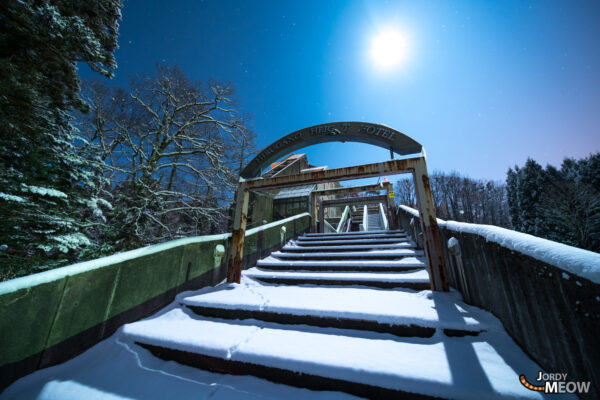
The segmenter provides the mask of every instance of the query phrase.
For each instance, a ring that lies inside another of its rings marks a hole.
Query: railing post
[[[318,205],[319,209],[318,212],[319,218],[319,222],[317,232],[323,233],[325,232],[324,215],[324,209],[322,199],[320,196],[318,199]]]
[[[419,209],[421,224],[423,235],[423,242],[428,263],[431,287],[435,291],[448,291],[448,287],[440,238],[439,229],[437,222],[434,203],[432,194],[424,155],[414,162],[413,176]]]
[[[228,261],[227,282],[231,282],[240,283],[243,264],[243,257],[244,243],[248,209],[249,195],[245,182],[240,182],[236,194],[236,203],[234,215],[232,236],[231,239],[231,247]]]
[[[384,230],[389,230],[389,224],[388,219],[384,210],[383,203],[379,203],[379,213],[380,217]]]
[[[315,192],[311,192],[311,232],[316,234],[317,230],[317,196]]]
[[[391,183],[387,183],[386,188],[387,188],[386,195],[387,199],[387,203],[388,221],[390,230],[394,230],[398,229],[397,219],[395,209],[395,199],[389,196],[393,193],[393,186]]]

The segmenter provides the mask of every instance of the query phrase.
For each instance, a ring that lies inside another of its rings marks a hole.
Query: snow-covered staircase
[[[275,382],[316,390],[339,391],[362,397],[382,399],[469,398],[539,398],[539,394],[524,388],[518,381],[520,373],[535,374],[538,368],[512,341],[496,318],[485,312],[462,302],[458,293],[435,293],[428,290],[428,277],[422,251],[399,230],[329,234],[307,234],[286,244],[281,250],[258,262],[256,267],[244,271],[241,284],[224,284],[204,289],[191,296],[180,299],[181,305],[144,320],[123,326],[123,338],[147,349],[157,357],[224,374],[251,375]]]
[[[378,208],[376,211],[371,212],[367,214],[368,224],[368,231],[379,231],[383,229],[383,227],[381,223],[381,219]]]
[[[359,285],[386,288],[402,287],[416,289],[428,289],[429,280],[424,261],[422,250],[417,250],[414,242],[408,240],[403,231],[374,231],[372,232],[350,232],[334,234],[307,234],[289,242],[279,251],[262,260],[258,260],[257,267],[246,270],[245,275],[266,283],[281,284],[348,285]]]

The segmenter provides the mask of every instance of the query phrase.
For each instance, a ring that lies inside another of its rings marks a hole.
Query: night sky
[[[292,131],[316,124],[337,121],[363,121],[385,124],[406,134],[426,146],[429,170],[456,171],[471,177],[504,180],[508,166],[523,165],[529,155],[543,165],[550,163],[559,166],[564,157],[582,158],[600,149],[600,2],[558,1],[272,1],[126,0],[123,11],[114,84],[127,85],[130,76],[141,73],[152,74],[157,63],[179,66],[190,78],[201,80],[214,79],[231,82],[236,90],[237,105],[251,116],[260,149]],[[335,167],[389,160],[389,151],[363,144],[331,143],[306,148],[310,163]],[[405,41],[403,60],[393,67],[381,68],[370,55],[374,37],[387,30],[399,31]],[[93,75],[85,67],[80,68],[82,78]]]

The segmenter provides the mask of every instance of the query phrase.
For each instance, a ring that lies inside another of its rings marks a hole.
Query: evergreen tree
[[[547,238],[578,247],[600,252],[600,193],[594,185],[599,179],[593,172],[593,166],[598,164],[597,160],[600,159],[600,153],[581,160],[565,159],[559,171],[552,166],[547,166],[546,171],[549,179],[540,208],[548,227]]]
[[[521,230],[522,226],[518,209],[517,186],[518,166],[515,166],[515,171],[511,168],[508,169],[506,182],[507,202],[508,204],[512,227],[517,230]]]
[[[549,164],[544,171],[535,161],[529,159],[523,168],[509,169],[507,176],[507,193],[510,212],[514,228],[520,231],[589,250],[600,251],[600,152],[582,160],[565,159],[559,170]]]
[[[0,3],[0,219],[4,222],[0,227],[0,274],[3,279],[29,272],[30,267],[43,264],[42,269],[76,259],[77,250],[91,243],[83,231],[94,223],[87,217],[99,218],[101,212],[94,197],[90,196],[96,175],[90,168],[86,160],[78,155],[74,146],[77,138],[68,113],[73,109],[86,110],[86,104],[79,98],[79,81],[76,71],[76,62],[86,62],[92,70],[110,78],[116,65],[113,53],[117,46],[118,22],[122,5],[120,0],[74,1],[58,1],[8,0]]]
[[[538,208],[546,182],[546,177],[543,168],[537,162],[529,157],[523,168],[519,169],[517,176],[516,197],[517,195],[518,211],[521,231],[527,233],[543,237],[545,234],[545,227],[539,213]]]
[[[579,161],[578,170],[579,170],[578,179],[580,182],[591,185],[597,193],[600,193],[600,152],[595,154],[589,156],[589,157]]]

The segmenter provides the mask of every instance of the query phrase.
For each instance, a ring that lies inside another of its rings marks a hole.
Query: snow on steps
[[[328,285],[351,286],[356,285],[383,288],[406,288],[416,290],[429,289],[428,273],[423,269],[425,265],[421,259],[417,261],[415,256],[424,254],[421,250],[416,250],[416,244],[403,237],[391,237],[386,233],[381,233],[381,237],[375,240],[388,240],[382,244],[374,243],[370,237],[361,234],[354,236],[344,233],[330,234],[325,237],[319,236],[317,240],[305,240],[308,236],[304,235],[295,240],[289,241],[280,251],[272,253],[267,259],[258,261],[257,268],[249,269],[245,274],[264,283],[287,285]],[[405,271],[418,269],[422,271],[409,273]],[[330,271],[326,273],[309,271]],[[354,241],[363,242],[356,245]]]
[[[239,319],[256,319],[272,322],[292,324],[305,324],[318,326],[368,330],[395,334],[399,336],[408,336],[431,337],[437,329],[442,329],[446,334],[455,336],[474,335],[495,325],[484,313],[473,307],[466,307],[460,320],[445,320],[440,318],[436,308],[436,302],[430,292],[415,293],[403,291],[393,291],[362,288],[294,287],[263,285],[257,284],[248,279],[251,274],[246,274],[242,285],[230,284],[202,294],[184,298],[182,303],[199,315],[222,318]],[[445,294],[436,294],[436,300],[441,299],[457,307],[456,295]],[[235,290],[235,296],[231,296],[231,290]]]
[[[299,243],[307,243],[318,241],[351,241],[353,242],[361,240],[378,240],[395,239],[400,241],[409,239],[405,234],[376,234],[365,236],[366,235],[346,236],[344,232],[337,234],[329,234],[329,236],[310,237],[305,235],[298,238]]]
[[[409,242],[400,243],[376,244],[341,245],[339,244],[330,245],[310,246],[305,245],[301,246],[296,245],[293,241],[283,247],[281,251],[300,252],[307,252],[346,251],[350,250],[361,251],[366,251],[374,249],[380,250],[416,248],[416,244]]]
[[[288,253],[280,251],[271,253],[271,256],[282,259],[343,259],[370,259],[374,258],[383,259],[391,258],[393,259],[410,256],[423,256],[424,254],[423,250],[401,249],[396,249],[392,250],[377,250],[359,251],[337,252],[328,252],[296,253]]]
[[[363,231],[359,232],[351,231],[353,232],[330,233],[306,233],[303,238],[316,238],[333,237],[337,238],[342,237],[346,238],[349,237],[359,237],[388,236],[395,235],[402,236],[406,236],[406,232],[402,230],[381,230],[377,231],[368,231],[370,232]]]
[[[371,271],[400,271],[413,270],[416,268],[424,268],[426,265],[423,258],[413,257],[404,257],[400,259],[390,260],[318,260],[301,260],[287,261],[271,256],[269,256],[257,262],[257,266],[262,269],[279,270],[312,270],[335,271],[363,271],[367,272]]]
[[[130,342],[120,332],[99,343],[80,355],[64,363],[40,370],[17,381],[0,394],[2,400],[44,399],[49,400],[125,400],[133,399],[148,400],[185,400],[189,399],[232,400],[354,400],[358,398],[345,393],[328,391],[314,391],[275,383],[252,376],[236,376],[211,372],[164,360],[158,358],[145,349]]]
[[[253,278],[265,283],[288,285],[352,285],[367,286],[381,288],[406,288],[416,290],[424,290],[430,288],[429,276],[427,271],[422,269],[414,272],[406,272],[402,273],[385,271],[379,272],[336,272],[292,271],[271,271],[258,268],[251,268],[243,273],[248,277]]]
[[[539,394],[526,389],[518,383],[518,374],[525,372],[534,373],[538,368],[512,341],[497,322],[487,331],[476,337],[449,337],[439,332],[430,338],[403,338],[377,333],[293,325],[283,325],[254,320],[229,321],[200,317],[182,308],[177,308],[153,318],[127,325],[123,329],[123,337],[146,348],[159,357],[210,370],[238,374],[250,374],[277,382],[317,389],[339,390],[370,398],[457,398],[472,399],[495,398],[540,398]],[[461,319],[461,312],[455,307],[447,318]],[[452,309],[456,304],[438,304],[439,310]],[[235,296],[235,288],[229,294]]]
[[[259,267],[244,271],[241,284],[226,284],[202,290],[200,294],[181,299],[183,306],[155,318],[127,325],[123,331],[127,339],[144,347],[160,358],[228,374],[249,374],[276,382],[317,390],[335,390],[370,398],[466,398],[540,398],[539,394],[526,389],[517,381],[520,372],[534,377],[539,369],[513,342],[496,319],[488,313],[462,303],[457,293],[440,293],[374,289],[369,287],[336,287],[331,284],[362,282],[370,286],[399,283],[406,284],[417,282],[428,285],[428,275],[423,260],[414,256],[423,252],[405,249],[356,252],[346,248],[338,252],[317,252],[292,254],[284,249],[258,262]],[[278,286],[259,283],[266,280],[288,283],[318,283],[325,286]],[[392,273],[391,268],[418,268],[416,272]],[[320,242],[338,239],[345,234],[319,236]],[[311,272],[303,269],[326,267],[331,272]],[[347,272],[347,268],[357,268],[361,272]],[[367,272],[368,267],[382,272]],[[276,268],[288,268],[282,271],[272,271]],[[365,260],[365,253],[373,258]]]
[[[376,238],[354,238],[356,239],[348,238],[343,239],[336,238],[324,240],[320,238],[316,240],[306,240],[306,238],[301,236],[298,240],[291,241],[292,243],[298,246],[319,246],[323,245],[327,246],[336,245],[345,245],[368,244],[382,244],[397,243],[410,242],[405,236],[395,238],[393,237],[387,237],[378,239]],[[410,241],[411,244],[415,242]]]

